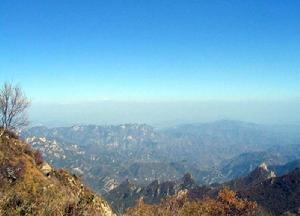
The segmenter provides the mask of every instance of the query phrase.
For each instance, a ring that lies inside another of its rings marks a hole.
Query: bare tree
[[[29,107],[30,103],[30,102],[23,92],[21,88],[18,86],[14,86],[10,83],[5,83],[0,90],[0,117],[1,119],[0,126],[4,128],[5,129],[11,130],[15,130],[19,129],[28,125],[29,123],[27,115],[27,108]]]

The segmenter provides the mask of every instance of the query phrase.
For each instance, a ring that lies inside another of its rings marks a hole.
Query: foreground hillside
[[[110,216],[114,215],[107,202],[95,194],[82,184],[78,178],[63,170],[54,170],[48,164],[42,160],[40,153],[31,149],[29,145],[19,140],[14,134],[0,130],[0,155],[0,215],[88,215]]]

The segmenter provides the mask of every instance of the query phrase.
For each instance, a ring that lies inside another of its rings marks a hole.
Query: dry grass
[[[96,195],[86,187],[76,178],[63,170],[58,171],[54,170],[50,173],[50,176],[46,176],[41,172],[37,163],[36,153],[32,150],[30,146],[20,140],[13,134],[6,132],[0,137],[0,181],[1,185],[0,190],[0,215],[9,215],[13,216],[20,215],[68,215],[111,215],[112,213],[106,202]]]

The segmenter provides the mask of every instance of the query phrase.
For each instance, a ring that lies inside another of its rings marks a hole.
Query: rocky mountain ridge
[[[180,181],[173,181],[161,182],[155,181],[144,187],[140,187],[127,180],[113,190],[106,196],[116,210],[121,212],[125,209],[133,206],[138,200],[143,199],[144,202],[148,204],[157,204],[166,199],[182,192],[186,193],[189,200],[204,200],[208,197],[216,199],[219,193],[225,188],[235,191],[239,197],[257,202],[262,208],[265,213],[263,214],[280,215],[288,212],[299,213],[299,205],[298,201],[300,196],[299,168],[283,176],[276,176],[274,172],[269,169],[266,163],[262,163],[246,176],[238,178],[222,184],[218,184],[203,186],[197,185],[190,174],[185,175]]]
[[[142,198],[146,203],[157,204],[163,199],[171,196],[175,195],[181,191],[191,189],[197,186],[192,176],[188,173],[182,177],[180,180],[174,181],[158,182],[160,181],[156,180],[145,186],[139,186],[128,180],[126,180],[119,185],[115,188],[104,195],[116,212],[122,212],[126,209],[133,206],[138,200]]]

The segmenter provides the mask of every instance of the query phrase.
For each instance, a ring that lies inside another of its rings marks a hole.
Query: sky
[[[6,81],[20,84],[32,101],[31,115],[35,122],[43,118],[48,121],[89,122],[96,123],[125,121],[170,122],[180,119],[196,121],[226,118],[268,122],[300,122],[300,93],[300,1],[254,0],[249,1],[239,0],[153,0],[149,1],[135,0],[79,0],[0,0],[0,84]],[[78,118],[82,112],[86,118]],[[65,119],[66,114],[75,113]]]

